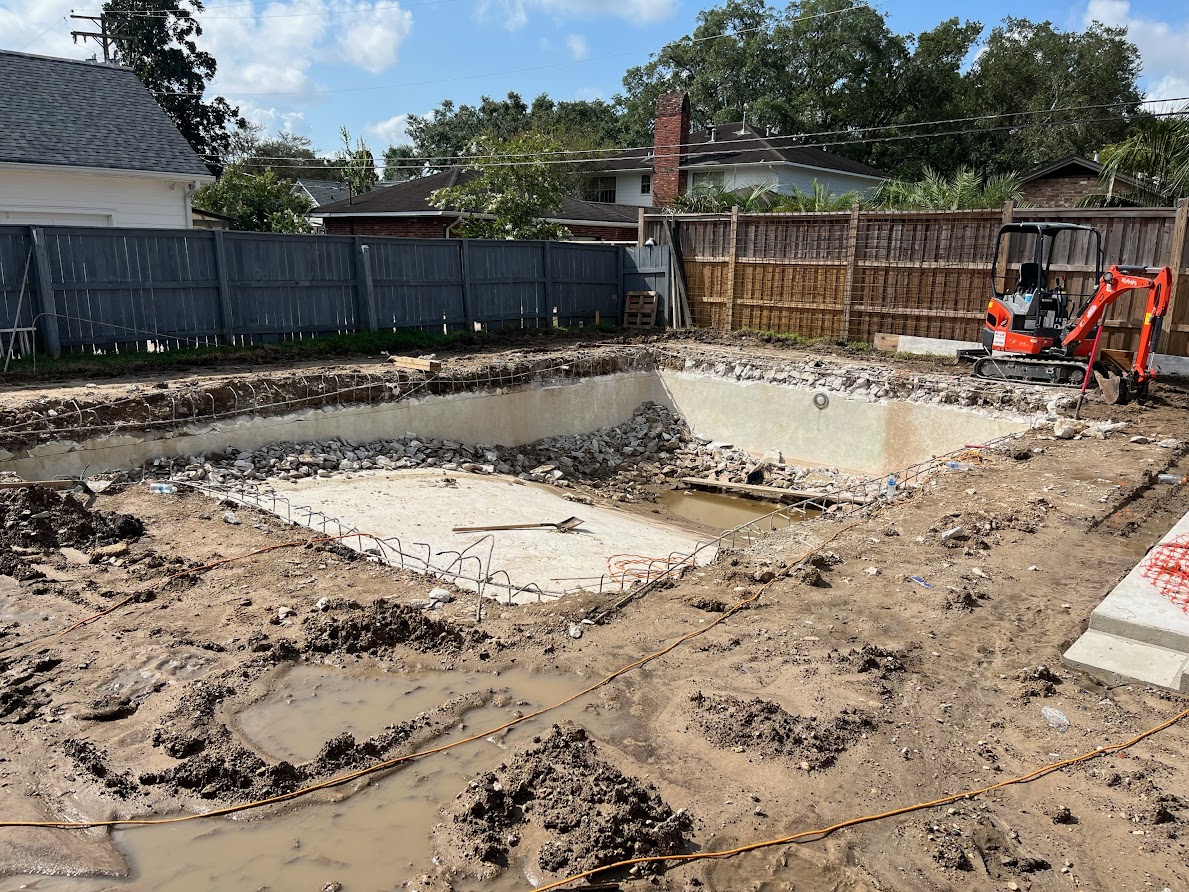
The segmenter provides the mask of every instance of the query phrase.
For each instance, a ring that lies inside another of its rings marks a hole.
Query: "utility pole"
[[[97,16],[79,15],[72,12],[69,18],[73,19],[90,21],[98,25],[99,31],[81,31],[75,30],[70,33],[76,45],[80,36],[85,40],[89,38],[97,41],[101,47],[105,64],[112,64],[112,50],[117,39],[132,39],[127,35],[108,33],[105,17],[101,14]]]

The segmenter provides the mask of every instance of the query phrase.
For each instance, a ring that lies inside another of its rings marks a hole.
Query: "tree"
[[[1126,30],[1094,23],[1085,32],[1061,32],[1048,22],[1038,23],[1011,17],[992,30],[969,75],[976,114],[1029,111],[1026,117],[993,121],[988,126],[1020,123],[1029,125],[994,133],[970,143],[965,161],[978,168],[999,171],[1024,169],[1071,154],[1088,155],[1103,144],[1123,139],[1141,97],[1135,82],[1141,66],[1137,48],[1126,40]],[[1058,108],[1101,106],[1078,112],[1054,111]]]
[[[222,97],[204,99],[207,84],[215,77],[217,65],[213,55],[198,48],[195,39],[204,33],[193,14],[204,10],[202,0],[108,0],[102,8],[108,31],[121,36],[116,41],[120,61],[136,73],[196,152],[216,173],[231,142],[229,125],[245,125],[238,108],[232,106]]]
[[[565,239],[571,236],[566,227],[547,222],[544,217],[558,214],[565,198],[573,191],[576,172],[569,165],[548,163],[545,153],[558,151],[561,143],[548,135],[530,132],[507,139],[492,137],[476,143],[475,154],[485,156],[473,160],[466,169],[480,171],[479,175],[457,186],[436,190],[430,194],[430,201],[435,207],[483,216],[465,217],[455,231],[465,238],[526,239]]]
[[[349,130],[344,125],[340,130],[343,145],[334,161],[334,167],[338,172],[340,178],[348,184],[352,196],[363,194],[371,190],[378,182],[374,156],[362,138],[360,137],[353,148]]]
[[[402,182],[420,176],[425,166],[423,163],[411,161],[416,155],[414,147],[410,145],[402,145],[398,146],[389,146],[383,155],[384,160],[383,179],[388,182]]]
[[[894,33],[883,14],[870,6],[854,7],[850,0],[793,0],[781,11],[764,0],[729,0],[699,13],[694,33],[664,47],[647,64],[626,71],[623,95],[615,97],[629,144],[648,144],[656,100],[661,93],[680,89],[690,93],[692,126],[701,127],[746,119],[762,132],[766,128],[808,143],[915,179],[928,167],[950,176],[966,163],[982,171],[1003,173],[1071,153],[1086,153],[1106,141],[1120,139],[1137,107],[1138,52],[1121,31],[1096,23],[1084,31],[1061,31],[1048,24],[1008,18],[989,33],[973,66],[965,66],[984,29],[980,23],[951,18],[918,35]],[[954,121],[932,127],[907,126],[930,121]],[[1023,110],[1043,113],[1015,118],[1006,115]],[[1065,111],[1074,106],[1105,106],[1097,110]],[[1111,120],[1078,123],[1085,117]]]
[[[1144,116],[1124,140],[1107,146],[1098,154],[1111,187],[1106,193],[1089,197],[1085,204],[1096,205],[1165,206],[1174,204],[1178,199],[1189,195],[1189,105],[1184,105],[1179,114],[1165,117]],[[1138,188],[1114,188],[1113,180],[1120,174],[1129,175],[1138,182]]]
[[[449,167],[466,156],[475,154],[474,149],[483,140],[509,140],[526,131],[536,131],[554,136],[566,149],[605,148],[621,144],[623,132],[618,111],[614,106],[601,100],[556,102],[545,94],[539,95],[529,107],[516,92],[509,92],[503,100],[483,96],[478,106],[464,105],[458,106],[446,99],[428,116],[410,115],[407,129],[412,145],[411,157],[432,159],[426,163],[427,172],[435,172]]]
[[[271,169],[256,174],[245,170],[238,165],[229,165],[223,171],[218,181],[200,188],[194,193],[193,206],[231,217],[234,229],[265,232],[310,232],[311,227],[305,215],[312,207],[307,198],[291,194],[291,183],[280,178]]]
[[[229,162],[237,164],[243,171],[254,172],[273,171],[282,179],[295,180],[300,178],[333,181],[340,180],[339,172],[332,167],[327,160],[316,155],[312,148],[312,141],[307,137],[281,130],[273,137],[265,136],[263,125],[249,122],[232,133],[229,148],[225,156]]]
[[[880,188],[874,200],[876,207],[895,210],[933,210],[942,211],[998,209],[1009,200],[1023,205],[1020,180],[1015,174],[998,174],[985,177],[968,168],[962,168],[950,178],[928,168],[920,180],[895,179],[885,182]]]

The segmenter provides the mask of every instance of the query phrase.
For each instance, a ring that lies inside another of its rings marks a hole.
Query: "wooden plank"
[[[655,327],[657,308],[658,293],[654,291],[630,291],[626,293],[624,324],[624,328],[648,328]]]
[[[876,350],[890,352],[897,352],[899,348],[899,344],[900,336],[883,333],[876,333],[874,341],[874,347]]]
[[[734,330],[734,307],[736,296],[736,269],[738,258],[738,233],[739,211],[738,206],[734,206],[731,211],[729,235],[729,245],[726,293],[727,297],[725,327],[728,332]]]
[[[728,489],[758,495],[763,495],[783,499],[820,499],[824,501],[863,505],[871,501],[865,497],[844,493],[834,494],[816,491],[791,489],[761,485],[720,481],[712,479],[689,477],[684,477],[679,480],[684,485],[711,488]]]
[[[443,364],[440,360],[429,360],[403,356],[390,356],[387,362],[392,364],[399,368],[431,372],[440,372]]]

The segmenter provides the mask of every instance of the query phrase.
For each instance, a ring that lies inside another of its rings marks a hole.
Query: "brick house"
[[[362,195],[322,205],[311,211],[311,216],[321,217],[327,234],[351,234],[416,238],[450,238],[454,227],[468,214],[438,208],[429,203],[429,194],[438,189],[459,185],[476,176],[479,172],[455,167],[439,173],[384,187]],[[558,215],[545,218],[550,222],[566,226],[577,241],[635,241],[637,236],[638,209],[634,207],[566,198]]]
[[[797,145],[791,137],[781,137],[766,129],[762,131],[744,122],[725,123],[691,133],[690,105],[687,93],[681,92],[660,95],[655,112],[653,148],[624,151],[601,165],[603,174],[594,184],[599,200],[645,207],[669,207],[677,197],[706,182],[732,190],[767,185],[779,193],[789,194],[795,189],[811,192],[815,181],[831,193],[872,190],[889,178],[884,171],[818,148]]]
[[[1033,207],[1047,207],[1076,208],[1085,197],[1094,194],[1105,193],[1112,184],[1103,176],[1103,166],[1096,161],[1078,156],[1068,156],[1039,166],[1021,178],[1022,200]],[[1112,191],[1118,193],[1129,192],[1137,188],[1137,181],[1119,174],[1114,181]]]

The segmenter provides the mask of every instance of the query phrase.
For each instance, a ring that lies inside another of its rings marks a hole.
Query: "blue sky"
[[[543,91],[558,99],[612,97],[627,66],[644,63],[658,47],[691,31],[702,3],[692,0],[270,0],[211,0],[201,17],[206,31],[201,43],[217,56],[220,71],[215,86],[251,118],[274,130],[282,127],[310,137],[319,151],[336,149],[340,124],[365,138],[378,155],[389,143],[401,142],[408,114],[426,114],[445,98],[472,104],[484,95],[502,96],[513,89],[529,100]],[[919,32],[954,14],[991,24],[1008,15],[1050,20],[1063,28],[1082,28],[1093,18],[1128,27],[1145,60],[1144,87],[1151,96],[1189,96],[1189,5],[1157,0],[1043,0],[954,3],[889,0],[874,4],[888,15],[896,31]],[[102,3],[85,0],[0,0],[0,48],[79,58],[90,56],[96,48],[71,43],[69,12],[97,12]]]

